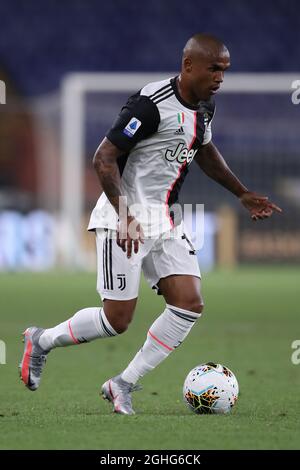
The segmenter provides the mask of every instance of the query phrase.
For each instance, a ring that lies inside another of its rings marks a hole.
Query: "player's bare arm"
[[[124,153],[114,145],[105,137],[100,144],[93,158],[93,164],[99,179],[101,185],[110,202],[119,216],[119,198],[122,196],[120,186],[120,175],[117,163],[117,159]]]
[[[279,207],[270,201],[267,196],[264,196],[250,191],[245,187],[231,170],[213,142],[210,142],[206,145],[200,147],[195,157],[195,160],[204,173],[237,196],[243,205],[250,213],[253,220],[262,219],[270,217],[274,211],[280,213],[283,211]]]
[[[129,259],[132,253],[132,243],[136,254],[138,252],[139,242],[143,242],[143,233],[140,225],[130,214],[129,209],[126,205],[125,199],[122,194],[120,186],[120,174],[117,162],[117,159],[125,153],[106,138],[104,138],[97,150],[93,159],[93,164],[104,192],[117,213],[119,217],[119,225],[117,233],[117,242],[124,252],[126,252]]]

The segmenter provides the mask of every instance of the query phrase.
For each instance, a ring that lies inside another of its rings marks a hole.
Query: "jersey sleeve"
[[[205,129],[202,144],[200,145],[205,145],[209,143],[212,139],[212,121],[215,114],[215,102],[212,100],[209,101],[202,105],[202,111],[204,114]]]
[[[137,143],[144,139],[145,139],[157,131],[160,120],[160,115],[157,106],[147,96],[137,93],[129,98],[125,106],[121,110],[116,120],[106,136],[111,142],[121,150],[127,153],[130,152]]]
[[[203,138],[203,141],[201,145],[205,145],[209,143],[212,139],[212,133],[211,124],[211,120],[206,126]]]

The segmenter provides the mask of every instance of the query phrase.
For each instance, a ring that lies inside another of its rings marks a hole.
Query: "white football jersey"
[[[125,153],[118,160],[121,176],[121,191],[126,198],[130,212],[141,224],[146,237],[154,237],[173,228],[174,224],[174,211],[169,209],[178,201],[178,194],[189,167],[200,146],[208,143],[212,139],[211,122],[215,109],[214,100],[203,101],[197,106],[192,106],[183,100],[178,91],[176,81],[176,77],[148,84],[137,93],[131,97],[121,111],[116,121],[105,137]],[[88,230],[92,230],[96,228],[104,228],[117,229],[118,216],[103,191],[91,215]],[[175,221],[176,226],[180,221]]]

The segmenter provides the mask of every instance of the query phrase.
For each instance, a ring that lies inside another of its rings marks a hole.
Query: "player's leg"
[[[134,384],[147,373],[151,371],[182,343],[202,313],[203,307],[203,302],[200,290],[200,271],[195,253],[186,243],[180,236],[179,240],[167,240],[163,245],[161,250],[152,251],[147,258],[147,264],[144,270],[145,276],[152,285],[158,285],[159,289],[166,299],[166,308],[150,327],[145,343],[128,366],[120,376],[126,381]]]
[[[158,285],[160,293],[162,294],[167,304],[198,314],[202,314],[204,307],[204,303],[201,291],[201,283],[200,278],[190,275],[177,275],[173,275],[160,279]]]
[[[131,402],[131,392],[138,389],[138,387],[123,380],[121,376],[118,375],[107,380],[101,387],[101,394],[103,398],[109,400],[113,405],[113,411],[120,414],[134,414]],[[119,252],[120,257],[125,256],[129,266],[126,276],[120,267],[118,277],[118,281],[119,296],[128,295],[127,290],[137,292],[138,287],[137,280],[139,283],[142,261],[149,251],[154,242],[148,238],[139,248],[139,252],[133,256],[129,261],[121,249]],[[115,329],[125,330],[131,320],[132,315],[126,315],[122,314],[122,301],[117,304],[111,300],[105,300],[104,304],[105,312],[111,323]],[[136,274],[133,276],[134,271]],[[106,277],[109,279],[109,275]]]
[[[90,307],[79,310],[70,318],[56,326],[46,329],[31,327],[24,332],[24,339],[25,347],[20,366],[21,379],[30,390],[36,390],[39,385],[42,370],[45,363],[47,354],[54,348],[85,343],[98,338],[106,338],[118,335],[126,330],[133,316],[137,298],[141,266],[137,261],[134,266],[130,266],[126,256],[117,245],[115,238],[107,231],[99,230],[96,237],[97,245],[98,274],[97,289],[104,301],[102,307]]]
[[[105,299],[103,303],[103,307],[90,307],[82,309],[75,313],[72,317],[52,328],[46,329],[43,331],[39,339],[39,344],[44,350],[49,351],[57,347],[63,347],[71,345],[76,345],[89,342],[98,338],[108,338],[123,333],[127,328],[133,316],[134,311],[137,299],[133,299],[121,301],[117,300]]]
[[[103,307],[90,307],[82,309],[77,312],[69,319],[53,328],[46,329],[40,337],[39,343],[45,350],[49,350],[59,346],[65,346],[87,342],[91,341],[97,338],[104,338],[113,336],[125,332],[132,318],[136,304],[138,292],[140,273],[140,266],[137,262],[133,267],[130,263],[125,254],[116,243],[115,232],[103,229],[96,232],[97,259],[97,290],[103,301]]]
[[[46,357],[53,348],[86,343],[99,338],[107,338],[115,336],[124,332],[132,319],[137,299],[122,301],[104,300],[104,307],[91,307],[79,310],[71,318],[52,328],[46,329],[34,327],[27,328],[23,334],[24,340],[24,353],[19,367],[21,379],[24,383],[31,391],[35,391],[39,385],[43,368],[46,362]]]
[[[171,352],[181,345],[196,322],[201,316],[203,308],[203,302],[199,290],[199,278],[187,275],[172,275],[162,279],[158,283],[161,292],[164,296],[166,303],[165,309],[150,327],[144,345],[122,374],[122,378],[127,381],[134,384],[142,377],[160,364],[163,360],[169,356]]]

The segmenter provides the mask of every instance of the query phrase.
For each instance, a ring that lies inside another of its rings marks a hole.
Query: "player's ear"
[[[190,73],[192,70],[192,61],[191,57],[185,57],[183,60],[183,69],[188,73]]]

